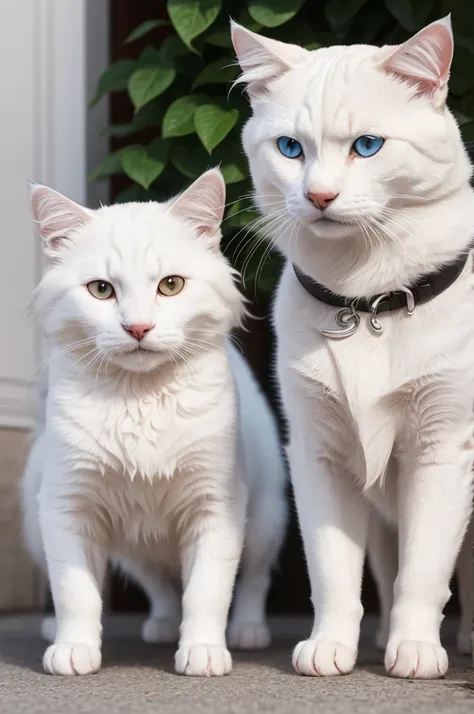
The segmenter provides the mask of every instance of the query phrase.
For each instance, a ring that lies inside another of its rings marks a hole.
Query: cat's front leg
[[[107,560],[106,552],[89,541],[85,535],[71,496],[65,494],[59,485],[65,477],[58,468],[45,467],[43,485],[39,498],[41,529],[56,617],[56,632],[54,644],[48,647],[43,657],[43,666],[47,673],[61,675],[83,675],[98,672],[101,664],[101,616],[102,606],[101,591]]]
[[[186,527],[186,533],[182,541],[182,573],[183,585],[182,618],[179,647],[175,657],[175,668],[178,673],[193,676],[219,676],[229,674],[232,667],[231,656],[226,646],[226,625],[238,566],[243,544],[245,516],[245,497],[243,493],[232,498],[210,504],[209,509],[204,505],[198,506],[195,514]]]
[[[431,679],[443,676],[448,668],[447,654],[440,642],[440,627],[443,609],[450,595],[449,585],[470,513],[472,493],[471,455],[469,445],[461,443],[456,435],[450,435],[418,450],[413,443],[400,459],[401,466],[398,483],[399,495],[399,570],[394,589],[395,601],[391,616],[390,633],[385,658],[385,668],[393,677]]]
[[[312,424],[308,424],[306,434],[299,428],[294,433],[299,435],[290,442],[289,455],[293,487],[305,549],[315,617],[313,629],[309,639],[298,643],[293,654],[293,665],[298,673],[313,676],[334,676],[349,673],[354,667],[357,653],[362,607],[360,599],[361,581],[369,517],[369,506],[363,499],[352,478],[341,465],[333,462],[325,455],[327,451],[322,443],[317,444],[309,432]]]

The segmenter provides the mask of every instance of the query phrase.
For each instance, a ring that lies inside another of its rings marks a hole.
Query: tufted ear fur
[[[251,99],[257,99],[265,95],[269,84],[294,66],[305,60],[309,55],[308,51],[296,45],[281,42],[261,36],[232,21],[231,22],[231,32],[232,40],[237,57],[243,73],[236,82],[246,84],[248,93]]]
[[[43,240],[43,248],[46,255],[53,258],[60,253],[72,232],[85,225],[91,220],[92,214],[89,210],[83,207],[54,190],[44,185],[28,182],[30,203],[34,222],[38,225],[40,235]]]
[[[211,247],[219,247],[221,235],[220,226],[224,215],[226,192],[225,183],[221,173],[218,169],[211,169],[198,178],[192,185],[172,202],[168,210],[171,215],[175,215],[191,224],[199,236],[204,236]]]
[[[454,46],[450,15],[430,24],[397,48],[381,61],[380,65],[383,70],[402,79],[415,86],[418,94],[425,94],[432,97],[440,103],[445,100],[447,92],[447,86],[453,54]]]

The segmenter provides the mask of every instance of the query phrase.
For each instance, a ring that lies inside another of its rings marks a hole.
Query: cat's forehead
[[[194,242],[193,232],[187,223],[170,214],[168,203],[148,202],[150,203],[133,203],[113,205],[96,211],[96,222],[95,231],[102,234],[106,242],[117,249],[128,249],[138,252],[148,249],[151,244],[158,251],[179,249],[185,243]]]
[[[284,123],[304,132],[324,131],[326,135],[330,132],[342,136],[374,123],[375,119],[380,120],[384,112],[396,109],[408,101],[408,92],[382,71],[378,65],[381,54],[380,48],[365,45],[347,47],[337,46],[311,52],[307,60],[284,75],[274,86],[264,112],[268,115],[270,111]]]
[[[102,208],[96,211],[93,220],[84,228],[84,233],[76,242],[75,258],[81,258],[84,263],[95,261],[109,272],[117,274],[127,272],[135,274],[148,272],[153,274],[167,266],[186,263],[202,258],[205,252],[189,224],[168,213],[168,204],[149,203],[141,203],[120,204]]]

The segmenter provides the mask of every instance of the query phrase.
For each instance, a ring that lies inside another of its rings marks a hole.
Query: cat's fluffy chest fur
[[[215,435],[215,422],[222,424],[223,439],[233,427],[235,419],[235,401],[233,391],[229,388],[230,374],[225,349],[216,350],[213,364],[205,360],[191,372],[185,372],[168,384],[166,375],[154,376],[135,374],[121,380],[120,376],[103,377],[97,382],[92,375],[81,383],[58,379],[57,387],[52,390],[52,409],[57,414],[55,432],[60,444],[74,448],[75,459],[96,460],[99,467],[127,473],[128,477],[149,480],[160,478],[172,478],[176,470],[188,468],[191,462],[196,469],[196,453],[204,461],[210,435]]]

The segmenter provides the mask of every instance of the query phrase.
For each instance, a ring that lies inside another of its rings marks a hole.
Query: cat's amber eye
[[[157,291],[162,295],[167,297],[174,296],[180,293],[183,289],[185,285],[185,280],[180,276],[175,275],[171,275],[164,278],[159,282]]]
[[[101,300],[106,300],[114,297],[115,293],[113,286],[109,282],[102,280],[95,280],[88,283],[86,287],[91,295],[95,298]]]

